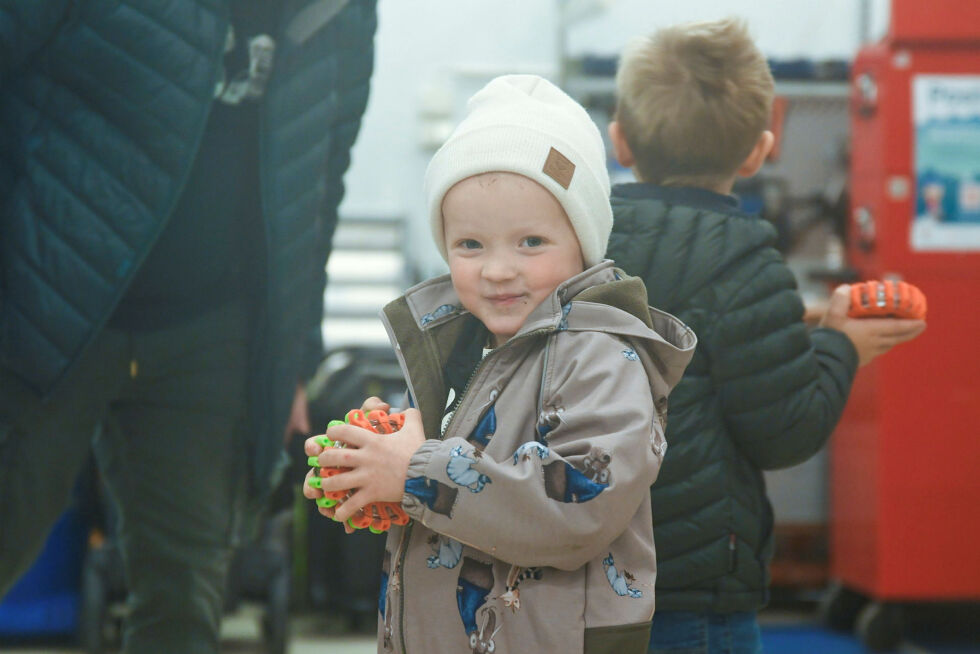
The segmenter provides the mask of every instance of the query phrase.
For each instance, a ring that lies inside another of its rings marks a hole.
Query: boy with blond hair
[[[835,289],[820,327],[808,332],[802,320],[804,308],[793,275],[773,246],[777,232],[768,222],[739,210],[731,191],[736,177],[756,174],[773,146],[773,134],[767,130],[775,86],[767,63],[739,19],[672,26],[631,44],[622,56],[617,77],[617,110],[609,132],[618,162],[633,169],[638,183],[617,185],[612,191],[614,226],[606,255],[628,272],[644,279],[651,303],[675,315],[697,331],[699,341],[690,366],[671,396],[667,437],[670,448],[651,493],[658,564],[657,609],[652,628],[650,652],[761,652],[756,613],[768,599],[768,566],[772,552],[773,513],[765,491],[763,472],[804,462],[824,445],[842,413],[856,369],[897,344],[916,337],[925,327],[924,321],[848,318],[848,286]]]
[[[304,489],[311,500],[325,491],[357,489],[343,504],[322,511],[343,522],[373,501],[398,501],[413,521],[391,529],[387,542],[379,604],[379,652],[486,653],[572,652],[621,654],[645,652],[654,605],[655,565],[649,491],[665,449],[662,421],[669,389],[678,381],[694,349],[695,335],[675,318],[648,307],[642,283],[619,272],[603,256],[612,222],[604,148],[599,132],[583,108],[548,81],[528,74],[496,78],[469,100],[466,117],[432,159],[424,178],[433,238],[451,273],[419,284],[384,309],[383,317],[406,376],[413,408],[405,411],[405,427],[389,436],[347,425],[331,426],[327,436],[348,446],[323,450],[312,438],[305,449],[320,465],[351,468]],[[388,409],[375,398],[365,407]]]

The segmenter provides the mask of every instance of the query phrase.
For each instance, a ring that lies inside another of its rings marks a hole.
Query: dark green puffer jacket
[[[824,445],[842,413],[858,363],[855,348],[843,333],[828,329],[807,330],[801,320],[804,308],[792,274],[773,245],[776,234],[769,222],[737,211],[731,198],[695,189],[671,189],[642,184],[626,184],[613,187],[614,226],[607,254],[626,272],[644,279],[651,305],[675,315],[694,330],[699,340],[694,358],[671,395],[666,433],[668,449],[658,478],[651,491],[658,565],[657,610],[720,612],[756,610],[767,602],[768,566],[772,553],[773,516],[761,471],[791,466],[807,459]]]
[[[194,161],[221,71],[231,0],[43,0],[0,4],[0,397],[0,410],[15,392],[49,396],[103,327],[171,215]],[[368,97],[376,19],[375,0],[282,0],[282,22],[276,33],[276,64],[261,108],[260,165],[267,264],[262,312],[256,323],[250,387],[256,480],[263,485],[282,455],[282,433],[297,380],[311,375],[322,356],[320,333],[326,261],[343,191],[342,179]]]

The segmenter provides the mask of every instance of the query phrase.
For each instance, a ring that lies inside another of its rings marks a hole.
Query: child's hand
[[[391,408],[388,403],[375,396],[371,396],[362,402],[361,410],[365,415],[374,410],[380,410],[389,413]]]
[[[348,447],[323,449],[314,442],[312,448],[307,440],[307,455],[318,456],[320,466],[344,467],[350,470],[322,480],[322,491],[356,489],[353,495],[341,504],[335,505],[334,520],[345,521],[370,502],[390,502],[401,503],[408,466],[412,455],[425,440],[420,413],[415,408],[404,411],[405,421],[402,429],[389,435],[381,434],[351,425],[336,425],[328,429],[327,434],[331,440],[344,442]],[[304,494],[313,500],[315,496],[309,491],[320,492],[310,488],[308,492],[304,487]]]
[[[317,469],[311,469],[307,474],[303,484],[303,493],[306,498],[314,501],[323,495],[322,490],[315,488],[310,485],[310,478],[320,475]],[[317,456],[325,449],[316,442],[316,437],[311,437],[305,441],[304,449],[307,456]],[[339,505],[329,507],[318,506],[319,513],[329,518],[333,518]],[[344,522],[344,528],[347,533],[353,533],[354,529],[346,522]]]
[[[926,327],[926,321],[889,318],[851,318],[847,315],[850,305],[850,285],[841,285],[836,288],[831,296],[826,312],[819,326],[832,328],[844,332],[855,346],[859,359],[859,366],[865,365],[894,346],[913,339],[922,333]]]

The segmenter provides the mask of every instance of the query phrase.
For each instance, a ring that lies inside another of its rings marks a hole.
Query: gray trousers
[[[93,444],[100,473],[118,510],[119,538],[130,595],[130,611],[124,631],[124,653],[217,653],[226,573],[248,483],[244,434],[248,353],[248,317],[242,305],[232,303],[174,327],[149,333],[105,329],[62,385],[44,404],[24,394],[8,393],[0,376],[0,394],[6,398],[0,430],[0,596],[31,565],[52,525],[67,507],[75,479]]]

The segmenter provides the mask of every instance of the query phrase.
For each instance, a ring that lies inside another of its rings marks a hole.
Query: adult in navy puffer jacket
[[[321,360],[320,328],[325,268],[351,147],[359,129],[372,70],[376,9],[374,0],[25,0],[0,6],[0,596],[30,564],[50,527],[66,506],[73,481],[87,455],[97,423],[103,425],[94,442],[99,468],[119,509],[123,553],[131,595],[125,652],[213,652],[217,647],[224,579],[240,520],[267,494],[281,466],[284,426],[303,428],[305,408],[299,387]]]

